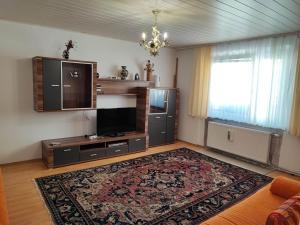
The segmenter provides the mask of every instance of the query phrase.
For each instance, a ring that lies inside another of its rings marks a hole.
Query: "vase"
[[[160,87],[160,77],[157,75],[153,75],[153,80],[151,81],[154,81],[154,86],[156,87]]]
[[[128,75],[128,69],[127,71],[126,66],[121,66],[122,70],[121,69],[120,75],[122,80],[126,80],[126,79]]]

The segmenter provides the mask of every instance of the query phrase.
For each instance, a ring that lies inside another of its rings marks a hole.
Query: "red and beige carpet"
[[[100,225],[158,224],[197,224],[211,217],[250,195],[271,181],[272,178],[218,160],[188,149],[184,148],[167,152],[156,154],[108,165],[50,176],[35,179],[56,224],[73,225]]]

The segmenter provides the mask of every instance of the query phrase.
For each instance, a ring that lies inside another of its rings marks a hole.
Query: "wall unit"
[[[39,112],[48,111],[73,110],[92,109],[96,108],[96,84],[97,80],[96,76],[97,70],[97,63],[95,62],[72,60],[67,60],[55,58],[41,57],[33,57],[33,82],[34,94],[34,109]]]
[[[101,87],[101,91],[96,92],[99,95],[136,95],[136,132],[128,133],[120,137],[101,137],[91,140],[85,137],[74,137],[42,141],[43,150],[42,153],[44,163],[50,168],[68,165],[87,161],[94,160],[147,150],[150,136],[151,146],[172,143],[176,140],[177,130],[178,105],[179,93],[178,89],[168,88],[150,88],[153,82],[137,81],[103,80],[98,78],[97,83]],[[156,107],[150,102],[150,93],[153,92],[165,93],[165,97],[162,101],[165,107],[163,113],[156,113],[150,112],[150,108]],[[72,94],[65,98],[67,99],[71,98]],[[78,88],[77,84],[71,84]],[[78,105],[82,99],[78,99]],[[82,70],[87,69],[88,68],[82,67]],[[62,82],[65,80],[63,76]],[[70,107],[74,107],[71,103]]]
[[[166,144],[174,143],[177,137],[178,117],[179,95],[179,90],[172,88],[148,88],[149,96],[149,101],[148,122],[149,146],[156,146]]]
[[[93,160],[117,156],[120,155],[133,153],[146,150],[148,147],[148,125],[149,95],[147,87],[151,85],[151,82],[139,81],[104,80],[98,79],[97,82],[101,84],[101,88],[106,91],[97,92],[98,95],[109,95],[113,94],[122,95],[136,95],[137,104],[136,105],[136,132],[131,132],[124,135],[126,136],[116,137],[98,137],[97,139],[91,140],[85,137],[74,137],[42,141],[42,154],[44,163],[50,168],[68,165]]]
[[[145,151],[147,147],[146,140],[146,134],[141,132],[132,132],[120,137],[99,137],[96,139],[91,140],[83,136],[77,137],[66,138],[47,140],[42,141],[42,157],[45,164],[50,168],[63,166],[94,160],[117,156],[127,154],[133,153],[141,151]]]

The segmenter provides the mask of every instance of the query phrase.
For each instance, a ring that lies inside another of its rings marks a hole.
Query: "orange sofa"
[[[264,225],[266,222],[268,216],[271,212],[279,207],[282,203],[296,194],[300,193],[300,182],[295,181],[290,179],[281,177],[276,177],[272,183],[268,185],[261,189],[253,195],[213,217],[200,224],[203,225]]]
[[[9,225],[8,213],[6,203],[5,195],[4,191],[4,187],[2,174],[1,167],[0,169],[0,225]]]

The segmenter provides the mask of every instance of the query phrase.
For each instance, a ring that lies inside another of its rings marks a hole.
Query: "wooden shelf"
[[[97,82],[97,86],[101,86],[101,92],[97,91],[97,95],[137,95],[138,93],[138,88],[141,87],[154,87],[154,83],[152,81],[134,80],[127,80],[107,79],[98,79]]]

